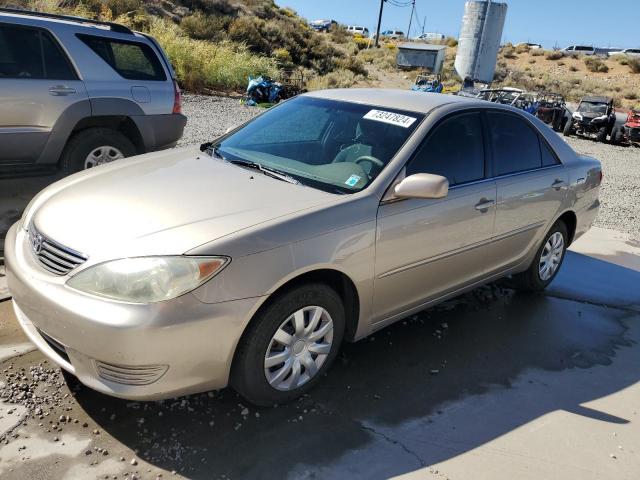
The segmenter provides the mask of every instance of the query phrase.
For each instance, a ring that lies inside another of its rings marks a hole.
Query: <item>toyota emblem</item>
[[[43,244],[43,238],[40,234],[36,234],[32,239],[32,246],[33,250],[37,255],[41,252]]]

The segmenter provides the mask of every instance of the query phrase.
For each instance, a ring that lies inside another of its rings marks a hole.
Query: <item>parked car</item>
[[[392,40],[397,40],[404,39],[405,37],[404,33],[402,31],[394,30],[386,30],[380,33],[382,38],[386,38]]]
[[[174,146],[182,134],[187,118],[181,114],[181,95],[171,64],[157,42],[150,36],[134,32],[122,25],[63,16],[2,8],[0,12],[0,150],[0,172],[53,171],[74,172],[118,159]]]
[[[321,32],[328,32],[333,26],[337,26],[337,22],[335,20],[327,19],[319,19],[309,23],[310,27],[315,30]]]
[[[515,45],[518,46],[526,46],[530,48],[531,49],[541,49],[543,48],[541,44],[535,43],[522,42]]]
[[[415,40],[430,41],[442,41],[446,38],[444,34],[432,32],[427,32],[419,35],[415,37]]]
[[[614,144],[629,144],[640,148],[640,110],[630,110],[627,119],[624,125],[614,127],[611,136],[611,142]]]
[[[589,96],[582,98],[578,107],[572,115],[571,120],[566,122],[563,132],[565,136],[576,134],[593,138],[600,142],[606,142],[607,136],[611,134],[616,121],[616,115],[612,98],[608,97]]]
[[[608,56],[624,55],[629,56],[637,57],[640,56],[640,49],[623,49],[621,50],[608,52]]]
[[[575,45],[571,45],[561,50],[564,54],[569,55],[595,55],[595,48],[592,46]]]
[[[579,155],[539,120],[512,107],[453,96],[384,89],[340,89],[303,94],[280,104],[210,143],[148,155],[131,162],[116,162],[63,180],[44,189],[9,231],[5,243],[5,266],[17,319],[29,338],[48,358],[97,391],[128,399],[160,399],[231,385],[249,401],[258,405],[280,404],[301,396],[322,379],[344,341],[356,341],[410,314],[507,275],[513,287],[537,291],[549,285],[560,268],[568,245],[588,230],[597,215],[602,174],[599,161]]]
[[[356,26],[352,25],[347,27],[347,31],[353,35],[359,35],[365,38],[369,37],[369,32],[368,28],[361,26]]]
[[[546,92],[541,92],[536,96],[537,108],[535,114],[540,120],[549,125],[556,131],[561,132],[564,128],[571,115],[569,113],[566,107],[566,103],[564,98],[560,93]]]

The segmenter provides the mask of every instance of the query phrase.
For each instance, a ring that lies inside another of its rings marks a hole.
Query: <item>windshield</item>
[[[578,111],[582,113],[605,115],[607,110],[607,105],[602,103],[597,103],[584,101],[579,104]]]
[[[214,146],[214,152],[230,162],[249,162],[288,175],[302,184],[334,193],[354,193],[367,187],[379,174],[409,137],[423,118],[422,114],[353,103],[302,96],[288,101],[267,111]]]

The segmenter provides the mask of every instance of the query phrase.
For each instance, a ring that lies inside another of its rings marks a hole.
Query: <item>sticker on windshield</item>
[[[351,187],[353,187],[358,183],[361,178],[360,176],[353,174],[345,181],[345,184]]]
[[[413,124],[416,120],[416,118],[392,112],[385,111],[373,109],[368,112],[363,118],[371,120],[378,121],[402,127],[407,128]]]

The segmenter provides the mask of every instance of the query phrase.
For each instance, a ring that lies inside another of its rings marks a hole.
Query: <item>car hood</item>
[[[32,220],[39,231],[59,243],[88,255],[92,261],[139,255],[181,254],[200,245],[249,227],[320,205],[337,201],[339,196],[304,186],[291,184],[211,157],[192,148],[152,154],[120,161],[77,174],[49,187],[33,208]]]

